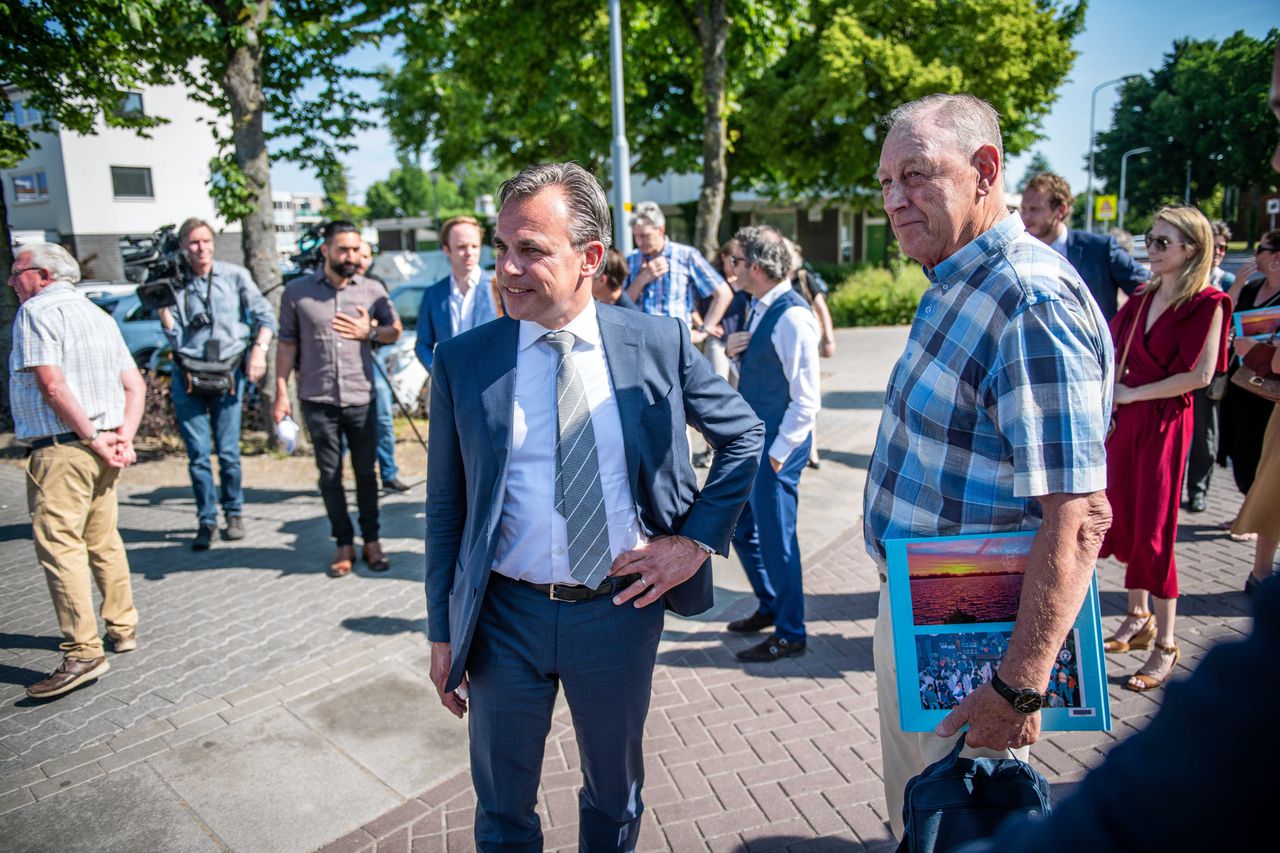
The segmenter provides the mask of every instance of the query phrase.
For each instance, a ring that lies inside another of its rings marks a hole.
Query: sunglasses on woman
[[[1172,246],[1194,246],[1195,244],[1184,242],[1175,242],[1164,236],[1158,236],[1149,232],[1145,235],[1146,245],[1149,250],[1153,248],[1162,252],[1166,251]]]
[[[1263,245],[1260,245],[1255,248],[1255,256],[1265,253],[1277,253],[1280,249]]]

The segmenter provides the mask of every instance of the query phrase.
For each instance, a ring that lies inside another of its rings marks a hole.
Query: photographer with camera
[[[209,549],[217,526],[217,505],[220,500],[226,521],[223,537],[228,540],[240,540],[246,535],[241,518],[243,499],[240,458],[241,413],[245,380],[256,383],[267,371],[266,353],[277,326],[272,308],[244,267],[215,260],[213,227],[199,218],[186,219],[179,230],[179,249],[183,262],[172,284],[173,304],[159,309],[161,322],[174,350],[172,397],[180,432],[187,451],[199,525],[192,549],[201,551]],[[219,490],[215,493],[210,451],[219,457]]]

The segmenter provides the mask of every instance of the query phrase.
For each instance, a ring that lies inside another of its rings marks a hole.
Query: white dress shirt
[[[450,292],[449,301],[451,332],[455,336],[470,329],[474,326],[474,309],[481,272],[478,266],[469,273],[467,281],[469,287],[464,295],[455,276],[451,274],[450,279]]]
[[[579,583],[570,574],[566,522],[555,509],[557,416],[556,405],[557,353],[539,338],[551,330],[529,321],[521,321],[516,367],[510,458],[500,525],[500,536],[493,570],[507,576],[536,583]],[[589,402],[607,520],[610,550],[613,557],[644,544],[629,483],[621,423],[593,299],[583,312],[563,328],[577,337],[571,356]]]
[[[790,400],[781,420],[777,434],[769,449],[769,457],[783,463],[813,430],[820,407],[819,329],[812,311],[808,306],[798,305],[787,309],[776,321],[770,338],[789,384]],[[774,301],[793,288],[790,281],[784,281],[754,301],[747,331],[753,332]]]

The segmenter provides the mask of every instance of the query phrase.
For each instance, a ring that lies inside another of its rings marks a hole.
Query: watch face
[[[1040,695],[1034,692],[1021,692],[1013,699],[1012,704],[1016,711],[1023,714],[1030,714],[1040,710],[1042,704],[1042,700]]]

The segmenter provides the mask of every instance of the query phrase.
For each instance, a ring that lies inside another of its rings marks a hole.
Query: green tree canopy
[[[1129,150],[1149,145],[1154,151],[1143,158],[1130,158],[1126,192],[1135,222],[1141,222],[1163,204],[1184,199],[1188,160],[1191,165],[1190,199],[1212,216],[1221,216],[1223,189],[1231,187],[1240,189],[1240,217],[1231,217],[1240,237],[1256,237],[1259,226],[1255,218],[1258,195],[1276,186],[1276,176],[1268,163],[1280,137],[1280,131],[1269,111],[1268,98],[1271,68],[1280,30],[1272,29],[1263,40],[1238,32],[1221,41],[1184,39],[1175,42],[1160,68],[1123,84],[1110,129],[1098,134],[1097,171],[1110,189],[1118,186],[1122,155]]]
[[[1052,168],[1047,158],[1042,151],[1036,150],[1029,161],[1020,180],[1017,185],[1017,192],[1023,192],[1031,179],[1039,175],[1052,172]]]
[[[966,92],[988,100],[1000,114],[1006,152],[1015,154],[1027,149],[1037,138],[1039,127],[1077,56],[1070,41],[1084,26],[1084,2],[1062,5],[1052,0],[864,0],[856,4],[838,0],[814,0],[811,27],[787,48],[785,57],[743,94],[743,108],[730,127],[741,140],[732,171],[768,194],[792,198],[830,196],[875,204],[875,173],[884,132],[879,119],[904,102],[937,92]]]

